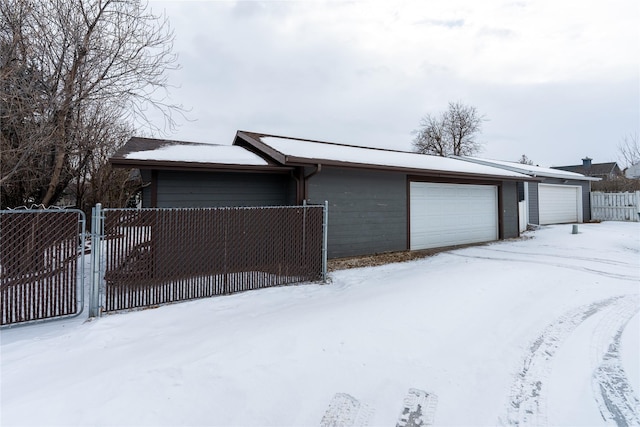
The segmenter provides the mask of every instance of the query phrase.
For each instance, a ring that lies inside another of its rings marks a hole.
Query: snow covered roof
[[[176,167],[180,165],[205,168],[218,167],[226,169],[236,167],[242,169],[266,168],[271,169],[279,167],[262,157],[240,146],[188,142],[134,137],[129,140],[126,145],[112,156],[111,161],[114,165],[136,167],[141,164],[172,167]]]
[[[593,178],[577,173],[550,168],[523,164],[515,162],[502,161],[498,160],[484,159],[473,157],[451,156],[453,158],[479,164],[497,167],[535,177],[542,177],[579,180],[588,181],[596,181],[601,180],[598,178]]]
[[[155,149],[128,153],[124,157],[128,159],[162,160],[188,162],[233,164],[240,165],[269,165],[264,159],[239,146],[200,144],[193,144],[189,145],[166,145]]]
[[[399,151],[293,138],[239,131],[236,139],[235,144],[248,144],[270,156],[276,161],[284,165],[317,164],[337,166],[398,170],[415,173],[432,173],[447,175],[468,175],[507,179],[519,179],[530,180],[530,176],[517,172],[480,164],[462,161],[457,159]]]
[[[238,131],[233,145],[223,145],[133,137],[109,159],[114,166],[147,169],[168,169],[226,171],[286,172],[297,166],[319,165],[396,171],[418,175],[460,178],[503,180],[540,180],[534,177],[551,175],[534,174],[530,171],[466,159],[450,158],[400,151],[302,139],[242,131]],[[542,168],[564,178],[589,179],[579,174],[568,172]]]

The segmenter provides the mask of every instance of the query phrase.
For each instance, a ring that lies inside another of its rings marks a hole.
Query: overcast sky
[[[640,131],[640,2],[636,0],[528,0],[298,1],[150,1],[154,12],[165,12],[176,34],[175,49],[182,70],[171,73],[171,102],[187,106],[189,122],[178,117],[179,129],[163,137],[180,140],[230,144],[237,129],[288,136],[411,151],[412,133],[424,114],[444,111],[451,100],[474,106],[486,117],[480,138],[484,145],[481,157],[517,161],[523,153],[540,166],[579,164],[585,155],[597,162],[618,161],[618,145],[625,136]]]

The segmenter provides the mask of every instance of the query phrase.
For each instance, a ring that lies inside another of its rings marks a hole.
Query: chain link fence
[[[0,326],[16,324],[79,314],[83,309],[84,243],[85,216],[83,212],[78,210],[1,210],[0,215]]]
[[[301,282],[324,280],[326,275],[327,204],[323,206],[298,206],[243,208],[145,209],[101,209],[100,204],[93,211],[91,245],[91,282],[89,298],[89,316],[98,316],[103,312],[112,312]],[[78,315],[84,307],[84,293],[85,215],[80,210],[0,210],[0,327]]]
[[[107,209],[94,211],[94,241],[103,240],[101,245],[94,245],[94,275],[103,277],[91,298],[102,311],[109,312],[152,306],[174,302],[300,282],[322,280],[326,274],[326,206],[305,206],[290,207],[154,209]]]

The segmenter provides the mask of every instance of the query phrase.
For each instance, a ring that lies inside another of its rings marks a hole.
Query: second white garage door
[[[410,182],[410,248],[414,250],[498,240],[498,199],[497,186],[487,185],[454,184]]]
[[[578,222],[582,222],[581,197],[581,187],[577,186],[542,184],[538,184],[539,221],[541,225]]]

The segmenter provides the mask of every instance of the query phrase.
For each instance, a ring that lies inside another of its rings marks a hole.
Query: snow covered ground
[[[402,416],[403,408],[422,404],[422,420],[437,425],[638,425],[640,421],[640,223],[580,224],[580,234],[572,235],[570,225],[549,226],[527,234],[528,238],[463,249],[412,262],[334,272],[329,285],[311,284],[269,289],[108,316],[89,322],[79,319],[1,330],[0,425],[174,425],[323,426],[335,423],[380,426],[412,423]]]

